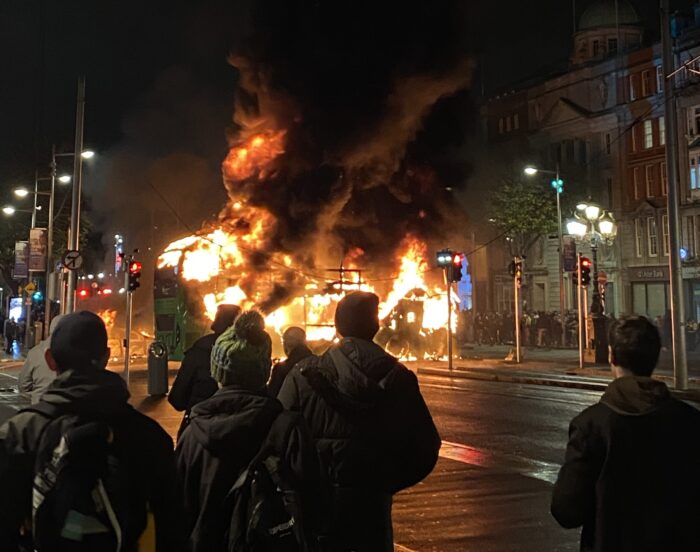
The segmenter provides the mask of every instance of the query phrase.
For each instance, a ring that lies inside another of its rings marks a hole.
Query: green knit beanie
[[[249,389],[260,389],[265,385],[269,377],[271,365],[271,339],[264,329],[264,319],[257,311],[245,311],[237,318],[233,325],[224,331],[216,341],[211,353],[211,376],[223,386],[235,385]]]

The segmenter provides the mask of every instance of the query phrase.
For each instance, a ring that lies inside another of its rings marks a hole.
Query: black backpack
[[[273,423],[267,438],[259,451],[239,477],[228,493],[226,501],[228,509],[232,514],[227,537],[228,552],[296,552],[309,550],[303,522],[300,492],[292,482],[289,469],[280,457],[278,452],[288,440],[296,415],[290,412],[282,411]]]
[[[114,451],[112,430],[106,422],[63,413],[52,405],[41,403],[27,409],[51,418],[40,435],[35,464],[32,501],[32,530],[35,550],[56,552],[71,551],[119,551],[123,549],[123,525],[126,518],[126,482]]]

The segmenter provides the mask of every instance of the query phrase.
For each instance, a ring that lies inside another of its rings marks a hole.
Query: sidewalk
[[[406,363],[419,374],[482,380],[557,386],[603,391],[612,378],[609,366],[598,364],[586,364],[583,369],[579,369],[578,350],[525,348],[520,365],[505,359],[511,350],[509,345],[477,346],[462,350],[462,358],[456,358],[453,362],[453,371],[447,370],[447,361],[434,361],[412,362]],[[673,389],[672,357],[669,351],[663,351],[655,376],[667,384],[674,395],[685,400],[700,401],[700,353],[689,353],[688,363],[690,375],[689,382],[689,389],[685,391],[677,391]]]

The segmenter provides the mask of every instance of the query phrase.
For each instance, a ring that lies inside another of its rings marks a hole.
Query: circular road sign
[[[83,260],[82,256],[79,251],[75,250],[67,250],[64,254],[62,258],[62,263],[64,267],[71,271],[80,269],[83,264]]]

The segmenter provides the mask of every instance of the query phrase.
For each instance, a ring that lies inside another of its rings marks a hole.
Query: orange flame
[[[284,145],[285,131],[274,131],[270,130],[253,135],[244,142],[231,148],[223,163],[223,172],[226,179],[240,182],[256,175],[260,180],[266,178],[272,170],[273,161],[284,152]]]

